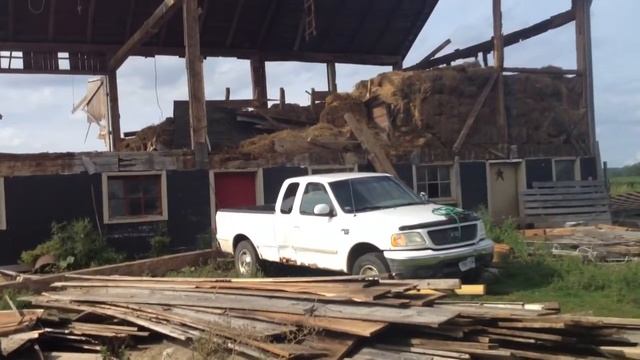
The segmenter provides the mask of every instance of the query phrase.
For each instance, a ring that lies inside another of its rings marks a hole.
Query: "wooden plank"
[[[109,68],[111,72],[117,70],[132,53],[145,42],[158,32],[161,27],[173,14],[182,3],[183,0],[164,0],[154,12],[120,49],[113,56],[109,63]]]
[[[178,282],[182,281],[193,282],[244,282],[257,283],[261,282],[272,283],[325,282],[343,281],[347,282],[354,281],[361,281],[369,279],[377,279],[377,277],[362,275],[329,276],[309,277],[292,277],[270,278],[191,278],[187,277],[183,278],[159,277],[121,276],[116,275],[110,276],[75,274],[68,274],[67,277],[72,278],[96,280],[140,281],[155,281]]]
[[[444,41],[434,49],[422,59],[414,65],[403,69],[403,70],[407,71],[418,70],[422,64],[423,64],[427,62],[433,58],[451,43],[451,39],[447,39]]]
[[[462,129],[458,138],[455,143],[453,147],[453,152],[458,153],[465,141],[468,134],[476,119],[479,112],[482,108],[495,82],[500,73],[496,72],[491,75],[491,76],[480,95],[477,99],[471,111],[466,120],[465,124]]]
[[[367,126],[367,119],[357,118],[351,113],[346,113],[344,118],[356,137],[360,142],[362,147],[367,151],[368,157],[375,169],[379,172],[386,173],[398,178],[398,175],[389,159],[372,132],[371,132]]]
[[[220,310],[198,307],[185,307],[187,308],[194,309],[205,312],[225,313],[235,317],[244,317],[287,324],[291,324],[306,327],[319,328],[336,332],[366,337],[370,337],[379,333],[383,330],[388,327],[388,323],[383,322],[367,321],[349,319],[331,318],[281,313],[266,311],[232,310]]]
[[[600,199],[569,200],[561,201],[562,200],[554,201],[553,200],[547,201],[525,201],[524,208],[546,208],[569,207],[594,206],[609,206],[609,201],[605,197]]]
[[[122,140],[120,122],[119,101],[117,79],[116,71],[110,71],[106,78],[106,82],[108,98],[109,114],[109,129],[110,149],[113,151],[120,151]]]
[[[410,279],[412,280],[406,279],[408,280],[380,280],[380,284],[385,285],[398,285],[402,284],[407,285],[415,285],[418,289],[445,290],[451,290],[460,289],[462,285],[460,279]]]
[[[201,54],[200,43],[198,0],[180,0],[184,2],[183,6],[184,41],[185,47],[185,59],[187,71],[187,77],[191,142],[191,146],[195,153],[196,168],[201,169],[209,169],[208,160],[209,148],[207,144],[207,126],[206,103],[203,67],[203,58]]]
[[[597,195],[606,194],[606,191],[596,188],[544,188],[540,189],[536,189],[526,190],[519,192],[523,195],[534,195],[557,194],[592,194]]]
[[[493,20],[493,42],[494,66],[498,72],[497,85],[497,102],[496,106],[497,112],[497,123],[499,138],[502,144],[509,144],[508,129],[508,125],[506,115],[506,107],[504,81],[503,71],[504,63],[504,50],[503,27],[501,4],[501,0],[492,0]]]
[[[527,194],[523,194],[522,198],[527,201],[539,201],[550,200],[554,201],[567,200],[579,200],[594,199],[592,200],[608,199],[608,195],[604,192],[600,193],[574,194],[553,194],[549,195]]]
[[[568,214],[573,214],[596,213],[608,213],[609,209],[607,205],[601,206],[580,207],[564,208],[552,208],[554,209],[538,208],[533,209],[525,208],[523,213],[527,216],[535,215]]]
[[[605,185],[603,181],[594,181],[586,180],[584,181],[565,181],[543,182],[533,182],[532,185],[534,188],[547,187],[555,188],[568,187],[602,187]]]
[[[51,284],[64,280],[67,276],[92,275],[124,275],[147,274],[159,276],[166,274],[168,271],[181,269],[187,266],[191,266],[212,260],[214,257],[212,249],[196,251],[169,255],[156,258],[146,259],[73,271],[71,272],[42,276],[38,278],[28,278],[21,281],[13,281],[0,283],[0,291],[9,289],[20,290],[27,290],[33,292],[40,292],[48,289]]]
[[[244,3],[245,0],[238,0],[236,5],[236,9],[234,15],[229,31],[225,44],[228,48],[232,45],[233,41],[236,31],[239,19],[242,12],[243,7]]]
[[[310,314],[319,316],[385,322],[411,324],[429,326],[436,326],[441,323],[456,316],[456,310],[413,307],[415,308],[401,308],[369,305],[365,306],[338,304],[326,304],[303,300],[291,300],[275,298],[264,298],[269,300],[256,302],[255,297],[249,296],[219,294],[215,295],[173,291],[109,288],[110,289],[98,288],[94,289],[70,290],[48,294],[52,299],[63,300],[98,302],[141,303],[163,305],[174,305],[251,310],[270,311],[303,315]]]

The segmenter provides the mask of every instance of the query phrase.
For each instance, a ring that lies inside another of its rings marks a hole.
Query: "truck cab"
[[[334,270],[363,275],[394,274],[398,277],[418,277],[455,275],[476,271],[492,262],[493,242],[487,239],[482,221],[472,213],[427,202],[390,175],[375,173],[339,173],[291,178],[284,182],[275,206],[267,208],[220,210],[216,216],[219,243],[223,251],[234,254],[237,268],[242,275],[256,270],[261,261],[269,261]]]

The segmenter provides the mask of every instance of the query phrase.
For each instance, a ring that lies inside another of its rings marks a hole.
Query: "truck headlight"
[[[486,230],[483,222],[479,222],[478,227],[478,239],[480,239],[481,240],[486,238]]]
[[[423,236],[418,232],[408,232],[406,233],[397,233],[392,235],[391,240],[391,246],[397,248],[423,246],[427,244]]]

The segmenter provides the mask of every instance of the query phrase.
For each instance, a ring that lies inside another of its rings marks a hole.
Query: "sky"
[[[640,5],[639,0],[594,0],[592,8],[592,33],[597,137],[599,141],[602,157],[611,166],[621,166],[640,161],[640,73],[637,66],[637,59],[640,52],[640,26],[637,22]],[[97,129],[94,125],[87,134],[86,116],[80,113],[71,115],[72,107],[86,92],[87,76],[55,75],[0,75],[0,115],[0,152],[20,153],[105,150],[104,142],[97,139]],[[122,131],[134,131],[159,121],[173,112],[173,101],[187,98],[186,73],[184,59],[168,57],[147,58],[131,57],[118,71],[121,123]],[[414,64],[448,37],[453,42],[443,53],[489,39],[492,35],[491,0],[441,0],[405,60],[405,65]],[[536,67],[552,65],[570,69],[576,69],[575,30],[573,23],[505,49],[505,67]],[[277,97],[279,87],[285,87],[288,102],[308,104],[308,95],[304,92],[311,88],[326,89],[325,65],[317,64],[276,62],[267,64],[267,78],[270,97]],[[206,99],[223,99],[225,87],[231,87],[231,99],[251,98],[249,61],[226,58],[209,58],[204,61]],[[570,8],[570,0],[503,0],[504,33],[527,26]],[[357,81],[370,78],[383,71],[389,71],[387,67],[346,65],[338,64],[337,69],[338,91],[350,91]],[[156,101],[156,79],[159,107]]]

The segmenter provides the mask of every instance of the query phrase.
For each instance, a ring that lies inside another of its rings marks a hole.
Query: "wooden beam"
[[[124,39],[125,41],[129,39],[131,35],[132,31],[133,22],[135,14],[136,0],[130,0],[129,6],[129,10],[127,20],[125,32],[125,37]]]
[[[346,113],[344,118],[363,148],[367,151],[368,157],[376,171],[390,174],[398,178],[400,178],[388,157],[371,130],[370,131],[367,125],[367,119],[360,117],[356,118],[352,113]]]
[[[573,10],[568,10],[525,28],[520,29],[503,36],[503,47],[507,47],[536,36],[553,29],[558,28],[574,21],[575,17]],[[480,53],[493,51],[493,40],[488,40],[481,43],[476,44],[463,49],[459,49],[445,55],[433,59],[419,67],[419,69],[427,69],[442,65],[448,64],[461,59],[476,57]]]
[[[506,109],[503,70],[504,66],[504,51],[503,26],[501,4],[501,0],[492,0],[493,14],[493,22],[494,64],[498,72],[497,87],[497,118],[499,141],[503,144],[508,144],[508,125],[506,117]]]
[[[56,0],[50,0],[49,5],[49,10],[48,31],[48,37],[49,41],[53,41],[55,34],[55,14]]]
[[[109,64],[109,69],[113,71],[118,69],[123,64],[127,57],[131,55],[135,49],[139,47],[151,37],[157,33],[162,25],[164,24],[177,9],[182,4],[183,0],[163,0],[163,2],[136,32],[115,54],[112,58]],[[196,17],[196,25],[198,23]]]
[[[106,82],[108,99],[109,113],[109,122],[111,151],[119,151],[122,140],[120,123],[119,100],[118,93],[117,76],[116,71],[111,71],[106,77]]]
[[[256,102],[256,106],[262,108],[267,108],[268,106],[267,82],[266,77],[266,70],[265,61],[259,58],[254,58],[250,60],[251,74],[251,78],[253,90],[253,98]]]
[[[589,146],[591,151],[591,155],[595,154],[597,146],[595,130],[595,114],[593,80],[592,49],[591,40],[591,29],[590,12],[591,0],[572,0],[572,7],[576,20],[575,24],[576,38],[576,50],[577,70],[584,75],[582,78],[582,89],[581,108],[585,110],[589,131]]]
[[[8,39],[13,42],[15,30],[15,19],[14,15],[15,13],[14,9],[15,5],[15,0],[8,0],[8,15],[7,13],[8,19]]]
[[[261,49],[264,42],[271,28],[274,16],[280,0],[270,0],[269,6],[263,22],[257,43],[256,49]]]
[[[306,16],[303,11],[301,16],[300,23],[299,23],[296,37],[293,49],[295,52],[299,51],[302,40],[304,33],[306,21]]]
[[[405,69],[406,70],[410,71],[414,69],[419,69],[421,65],[426,63],[433,58],[445,48],[452,42],[451,39],[446,39],[446,40],[429,53],[424,58],[414,65],[410,67]]]
[[[492,75],[480,95],[477,99],[472,109],[458,138],[453,147],[453,152],[458,153],[462,147],[467,136],[476,119],[479,112],[482,108],[488,96],[500,73],[497,71],[492,74]]]
[[[195,153],[196,167],[202,169],[208,168],[208,155],[209,151],[207,143],[207,126],[206,103],[203,68],[203,60],[200,50],[200,38],[198,16],[198,0],[184,0],[183,10],[184,40],[186,56],[185,57],[187,72],[189,103],[189,112],[191,132],[192,148]]]
[[[90,0],[88,14],[87,24],[86,39],[87,43],[91,43],[93,41],[94,23],[95,16],[96,0]]]
[[[244,3],[245,0],[238,0],[237,2],[236,9],[233,20],[232,21],[229,32],[225,43],[226,47],[230,47],[232,45],[233,41],[237,28],[240,16],[241,15]]]
[[[332,62],[326,64],[327,69],[327,73],[328,91],[331,93],[335,93],[338,91],[337,88],[336,67],[336,64]]]

